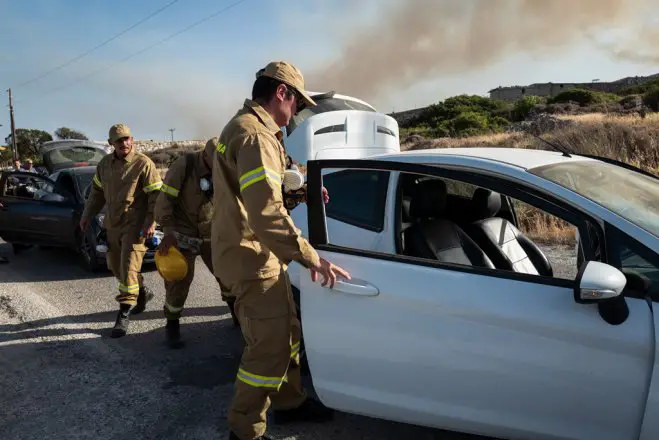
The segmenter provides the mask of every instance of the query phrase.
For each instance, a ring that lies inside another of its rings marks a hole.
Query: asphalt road
[[[242,339],[238,330],[232,327],[229,313],[209,272],[199,260],[196,273],[182,323],[182,334],[187,344],[182,350],[170,350],[164,345],[163,284],[154,267],[146,267],[145,280],[158,293],[145,312],[133,318],[129,335],[120,339],[109,339],[109,330],[114,323],[117,307],[114,298],[116,283],[109,273],[90,275],[78,266],[73,255],[63,250],[32,248],[14,257],[9,246],[0,241],[0,254],[10,258],[9,264],[0,264],[0,440],[85,439],[228,439],[225,417],[242,348]],[[450,440],[479,438],[339,413],[333,422],[322,425],[299,424],[282,427],[271,426],[270,434],[279,439],[347,440],[430,439]]]

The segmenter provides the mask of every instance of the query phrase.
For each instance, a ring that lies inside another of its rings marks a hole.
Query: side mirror
[[[607,264],[595,261],[587,261],[582,264],[577,276],[574,292],[574,301],[581,304],[587,304],[598,303],[613,299],[620,296],[627,282],[626,276],[619,270],[614,267]]]

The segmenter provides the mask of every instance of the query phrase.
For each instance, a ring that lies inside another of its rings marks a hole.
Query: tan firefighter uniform
[[[203,161],[202,150],[179,158],[173,162],[166,174],[155,208],[156,218],[165,235],[177,235],[180,251],[185,256],[188,266],[186,278],[177,282],[165,282],[166,294],[164,312],[167,319],[179,319],[186,301],[193,278],[196,256],[200,255],[205,265],[213,273],[210,242],[213,207],[212,195],[201,190],[200,182],[203,177],[211,181],[211,171]],[[207,142],[205,149],[210,158],[213,158],[218,139],[214,138]],[[228,290],[217,277],[224,302],[230,300]],[[192,241],[191,245],[186,246],[186,241]]]
[[[162,183],[159,172],[152,160],[145,155],[136,151],[134,147],[125,158],[118,158],[114,153],[104,156],[98,163],[96,173],[93,178],[91,190],[81,219],[89,221],[107,204],[104,223],[107,233],[107,243],[109,250],[107,256],[107,265],[119,282],[116,300],[121,304],[135,305],[143,280],[140,272],[144,255],[146,251],[145,238],[140,235],[142,228],[154,222],[154,207]],[[130,130],[121,124],[117,129],[116,139],[130,135]]]
[[[246,344],[237,376],[235,393],[228,415],[229,427],[239,438],[250,439],[263,435],[266,428],[266,412],[272,400],[274,410],[297,408],[307,397],[302,387],[299,368],[300,326],[285,265],[295,260],[307,268],[319,265],[319,256],[295,226],[283,203],[282,178],[286,165],[286,154],[281,142],[282,132],[268,112],[256,102],[246,99],[243,106],[227,125],[221,134],[213,167],[214,199],[215,215],[212,224],[213,265],[216,274],[228,285],[236,299],[235,308]],[[302,75],[292,65],[282,63],[268,65],[266,74],[274,75],[304,94]]]

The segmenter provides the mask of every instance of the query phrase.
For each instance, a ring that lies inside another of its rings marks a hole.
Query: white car
[[[426,150],[370,155],[355,159],[317,159],[315,150],[307,158],[308,202],[291,211],[295,223],[323,257],[350,272],[352,280],[340,280],[332,290],[311,281],[308,272],[295,263],[289,267],[290,280],[298,291],[307,361],[316,391],[324,404],[341,411],[443,429],[509,439],[659,440],[658,319],[652,308],[659,299],[659,187],[657,179],[611,161],[550,151],[517,149],[473,148]],[[574,272],[560,274],[542,246],[523,231],[519,218],[519,203],[534,207],[573,226],[578,233],[579,266],[573,260]],[[321,200],[321,186],[327,187],[331,200],[325,207]]]

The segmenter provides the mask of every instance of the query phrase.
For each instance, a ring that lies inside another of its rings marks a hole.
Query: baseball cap
[[[273,61],[257,72],[256,77],[264,76],[279,80],[293,88],[301,95],[307,106],[314,106],[317,104],[311,98],[305,90],[304,85],[304,79],[300,70],[291,64],[284,61]]]
[[[130,137],[132,136],[130,128],[124,124],[120,123],[112,126],[109,131],[109,141],[111,144],[120,139],[126,137]]]

